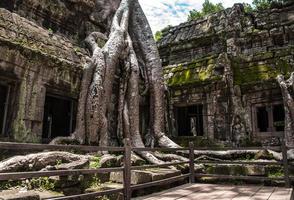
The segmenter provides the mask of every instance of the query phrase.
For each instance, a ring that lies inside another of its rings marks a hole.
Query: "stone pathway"
[[[133,198],[133,200],[195,200],[291,200],[292,188],[272,187],[258,186],[254,186],[250,185],[246,186],[217,185],[213,184],[187,184],[185,185],[167,190],[160,193],[156,193],[148,196]]]

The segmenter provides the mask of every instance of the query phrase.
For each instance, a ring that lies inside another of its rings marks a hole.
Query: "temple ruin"
[[[280,145],[279,137],[283,135],[285,115],[282,96],[276,77],[280,74],[287,76],[294,70],[294,4],[290,3],[285,6],[256,13],[246,13],[242,5],[238,4],[223,11],[166,30],[158,44],[164,70],[164,77],[169,90],[166,95],[169,104],[167,133],[175,137],[204,137],[213,140],[241,145],[252,142],[261,142],[265,144]],[[99,23],[91,18],[96,15],[94,1],[73,0],[69,1],[39,1],[31,0],[25,1],[0,1],[0,135],[1,141],[42,142],[47,143],[57,136],[67,136],[75,129],[78,99],[83,67],[89,55],[83,42],[87,35],[94,30],[104,31],[108,22],[105,18]],[[142,116],[141,129],[148,121],[146,116]],[[143,102],[141,108],[147,107]]]
[[[242,4],[235,4],[233,7],[197,20],[181,24],[164,31],[162,39],[158,43],[164,69],[166,82],[170,90],[170,112],[173,136],[186,136],[190,137],[197,136],[203,136],[215,140],[232,142],[238,145],[254,142],[261,142],[266,145],[278,145],[284,130],[284,121],[285,117],[282,94],[276,78],[279,74],[287,76],[293,71],[294,18],[294,5],[290,4],[283,7],[258,12],[246,13]]]

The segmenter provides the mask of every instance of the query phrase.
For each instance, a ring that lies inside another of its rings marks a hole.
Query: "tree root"
[[[259,154],[260,150],[229,150],[225,151],[201,150],[195,150],[194,153],[195,156],[198,157],[204,156],[211,157],[211,158],[224,160],[224,159],[228,160],[232,160],[238,158],[246,158],[247,156],[254,157],[258,152]],[[282,160],[282,154],[271,150],[268,150],[269,153],[272,154],[273,158],[278,161]],[[292,154],[294,152],[290,150],[289,152],[288,150],[288,155]]]
[[[292,72],[290,78],[287,80],[284,79],[286,78],[282,75],[277,76],[277,81],[279,84],[283,98],[284,107],[285,113],[285,129],[284,134],[286,145],[289,146],[294,147],[294,136],[293,132],[294,126],[294,100],[293,96],[294,86],[294,72]]]
[[[89,165],[89,161],[91,158],[91,156],[87,156],[74,154],[66,152],[55,151],[53,152],[45,152],[33,154],[22,156],[15,156],[4,161],[0,162],[0,173],[8,172],[29,171],[49,170],[64,169],[78,169],[83,168]]]
[[[160,147],[176,148],[181,147],[165,136],[165,109],[163,72],[159,55],[152,33],[147,20],[137,0],[122,0],[112,20],[112,24],[110,28],[110,33],[108,37],[100,33],[94,32],[89,35],[86,40],[92,54],[89,64],[85,68],[83,76],[79,101],[77,120],[77,129],[69,138],[62,137],[54,139],[50,144],[89,144],[103,146],[109,146],[109,136],[108,129],[110,118],[109,114],[113,95],[113,87],[115,79],[115,74],[118,68],[123,68],[121,73],[125,75],[120,81],[120,89],[118,101],[118,139],[126,138],[130,138],[133,147],[145,147],[139,127],[140,123],[140,93],[139,88],[142,76],[147,90],[142,93],[149,94],[150,110],[151,119],[150,130]],[[161,164],[165,162],[155,156],[150,152],[141,152],[137,153],[151,163],[156,164]],[[171,156],[177,160],[185,160],[176,156]],[[102,39],[102,43],[96,41]],[[139,66],[138,58],[140,62]]]
[[[52,145],[79,145],[81,144],[79,140],[74,137],[72,133],[72,135],[68,137],[57,137],[53,139],[50,143]]]
[[[158,158],[167,162],[184,162],[189,161],[189,159],[179,155],[173,154],[165,154],[157,152],[154,152],[154,156],[156,156]]]

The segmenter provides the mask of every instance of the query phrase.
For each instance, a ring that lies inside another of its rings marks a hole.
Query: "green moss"
[[[278,76],[276,75],[282,74],[287,76],[293,70],[294,66],[290,66],[287,62],[281,59],[276,59],[276,61],[272,59],[266,63],[256,62],[250,62],[248,63],[243,60],[236,60],[233,62],[234,83],[238,85],[239,85],[258,82],[263,81],[273,80]]]
[[[263,53],[259,53],[255,55],[254,54],[253,61],[255,61],[266,60],[274,57],[274,53],[272,52],[261,52]]]
[[[214,75],[213,73],[216,61],[216,59],[215,61],[216,56],[210,56],[203,58],[195,60],[194,59],[191,63],[184,65],[180,64],[176,66],[171,67],[167,67],[164,71],[165,74],[173,73],[172,77],[167,80],[166,81],[169,86],[179,86],[183,85],[190,84],[213,81],[219,79],[220,77]]]
[[[213,70],[214,66],[214,65],[211,64],[206,67],[208,68],[202,68],[199,73],[199,79],[202,81],[208,80],[212,75]]]
[[[231,58],[234,77],[234,84],[239,85],[243,85],[272,80],[276,79],[277,75],[282,74],[289,77],[290,72],[294,70],[294,66],[288,63],[289,62],[287,57],[277,57],[277,54],[281,54],[285,50],[281,50],[277,52],[269,51],[271,52],[265,52],[257,53],[252,56],[240,55],[240,57]],[[221,79],[221,75],[215,75],[214,70],[215,64],[217,60],[217,54],[212,56],[208,56],[203,58],[197,59],[185,65],[180,64],[176,66],[168,67],[164,70],[165,74],[169,74],[169,77],[166,81],[169,86],[181,86],[189,84],[209,83]],[[286,52],[288,52],[292,50],[287,50]]]

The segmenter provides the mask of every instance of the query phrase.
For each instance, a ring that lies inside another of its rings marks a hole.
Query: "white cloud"
[[[157,31],[162,29],[169,25],[173,25],[174,26],[186,21],[190,10],[194,9],[199,10],[202,8],[202,4],[205,0],[139,0],[140,3],[147,17],[152,29],[154,33]],[[211,0],[211,2],[216,3],[222,3],[226,7],[231,7],[234,3],[243,2],[250,3],[253,1],[251,0]]]

